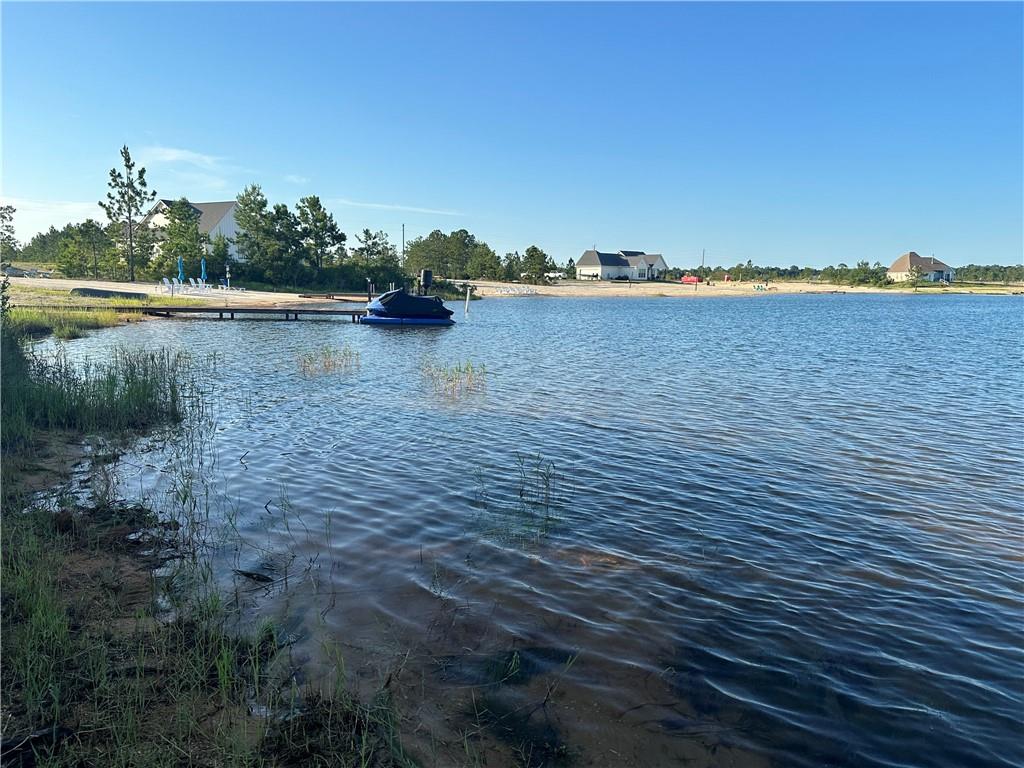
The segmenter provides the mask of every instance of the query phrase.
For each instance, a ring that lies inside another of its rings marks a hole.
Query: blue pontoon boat
[[[375,325],[453,325],[452,310],[447,309],[440,298],[436,296],[415,296],[408,294],[403,288],[382,294],[367,304],[367,315],[361,319],[360,323]]]

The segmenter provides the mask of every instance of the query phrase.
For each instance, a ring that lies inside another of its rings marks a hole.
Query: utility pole
[[[701,266],[699,274],[702,280],[703,278],[703,273],[705,258],[705,249],[702,248],[702,255]],[[696,281],[694,284],[694,292],[697,292],[698,283]]]
[[[406,253],[405,244],[405,226],[403,222],[402,227],[402,260],[404,265]]]

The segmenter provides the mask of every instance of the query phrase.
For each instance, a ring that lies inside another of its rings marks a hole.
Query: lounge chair
[[[164,277],[162,280],[162,290],[166,293],[173,293],[173,286],[168,278]]]

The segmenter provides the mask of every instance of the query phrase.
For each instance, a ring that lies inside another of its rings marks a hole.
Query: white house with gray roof
[[[668,267],[661,254],[648,254],[642,251],[600,252],[593,248],[584,252],[576,264],[577,279],[586,280],[605,280],[618,279],[641,280],[656,280]]]
[[[189,202],[200,215],[198,225],[200,232],[207,234],[211,241],[220,233],[229,239],[229,253],[233,259],[240,260],[235,242],[239,229],[235,220],[236,200],[215,202]],[[143,219],[142,225],[162,230],[168,223],[167,211],[175,201],[167,199],[159,199]]]

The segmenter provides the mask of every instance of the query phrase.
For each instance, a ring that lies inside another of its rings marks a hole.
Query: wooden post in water
[[[466,287],[466,296],[464,314],[466,316],[468,316],[468,312],[470,299],[470,293],[471,287],[467,282]]]

